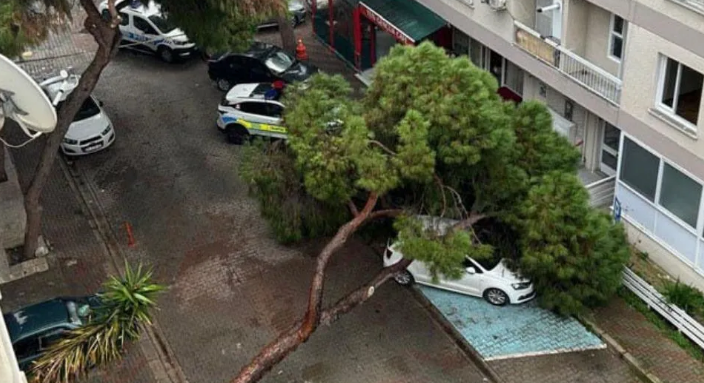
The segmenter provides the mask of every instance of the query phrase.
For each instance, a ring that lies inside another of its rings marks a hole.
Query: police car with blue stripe
[[[261,136],[284,139],[286,138],[287,131],[283,124],[284,105],[278,101],[282,91],[270,83],[251,83],[237,85],[230,89],[223,98],[218,108],[217,127],[226,134],[228,141],[234,144],[241,144],[252,136]]]
[[[197,50],[195,44],[191,42],[182,30],[173,26],[161,12],[160,6],[151,0],[147,0],[146,5],[139,1],[132,0],[117,0],[116,5],[126,1],[131,3],[118,11],[121,21],[119,27],[122,37],[122,47],[150,52],[155,54],[165,62],[172,62],[177,59],[191,56]],[[107,0],[100,4],[99,8],[102,16],[107,19],[111,18],[108,8]]]

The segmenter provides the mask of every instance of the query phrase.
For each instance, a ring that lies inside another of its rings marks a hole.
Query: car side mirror
[[[476,271],[474,267],[467,267],[466,270],[467,273],[470,274],[476,274]]]

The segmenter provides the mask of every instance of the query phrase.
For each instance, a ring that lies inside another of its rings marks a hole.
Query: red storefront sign
[[[397,41],[403,44],[414,44],[415,42],[411,37],[407,35],[401,30],[389,22],[380,15],[367,6],[363,3],[360,3],[359,9],[361,14],[368,18],[372,22],[388,33],[392,35]]]

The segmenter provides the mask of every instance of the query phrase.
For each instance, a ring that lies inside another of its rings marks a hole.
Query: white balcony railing
[[[694,11],[699,13],[704,14],[704,0],[670,0],[673,2],[677,3]]]
[[[527,52],[561,72],[588,89],[607,100],[615,105],[619,105],[622,85],[622,81],[618,78],[585,59],[566,49],[553,41],[543,38],[537,32],[518,21],[514,21],[515,27],[514,43]]]

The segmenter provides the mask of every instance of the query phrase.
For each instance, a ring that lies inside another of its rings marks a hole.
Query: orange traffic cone
[[[296,49],[296,58],[300,61],[306,61],[308,60],[308,56],[307,54],[305,45],[303,43],[302,39],[298,39],[298,43]]]

